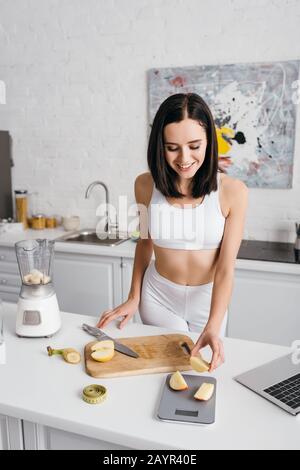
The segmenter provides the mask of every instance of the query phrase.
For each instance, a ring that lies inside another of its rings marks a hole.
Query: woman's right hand
[[[99,328],[103,328],[109,324],[113,320],[119,317],[124,317],[119,324],[120,329],[124,327],[127,322],[131,319],[138,309],[139,302],[135,299],[128,299],[127,301],[113,309],[104,311],[101,317],[96,326]]]

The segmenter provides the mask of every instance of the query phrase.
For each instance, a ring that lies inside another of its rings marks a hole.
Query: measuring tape
[[[91,384],[83,389],[82,395],[82,399],[86,402],[90,404],[97,404],[103,402],[106,398],[107,394],[107,390],[104,386],[95,384]]]

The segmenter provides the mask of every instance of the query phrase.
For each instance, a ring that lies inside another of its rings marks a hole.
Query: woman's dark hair
[[[156,187],[162,194],[168,197],[177,197],[179,198],[183,196],[177,189],[176,184],[179,178],[177,173],[169,166],[165,158],[164,151],[164,143],[163,132],[166,125],[175,122],[181,122],[185,117],[198,121],[201,126],[205,129],[207,140],[207,146],[205,156],[203,163],[192,179],[192,196],[195,198],[204,196],[217,189],[218,151],[218,147],[214,121],[210,109],[203,99],[198,95],[194,93],[178,93],[170,96],[161,104],[154,118],[149,140],[147,156],[148,164],[153,179]]]

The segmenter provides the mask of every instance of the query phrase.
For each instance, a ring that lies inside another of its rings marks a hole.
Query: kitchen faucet
[[[85,197],[86,199],[89,198],[91,192],[94,188],[95,186],[99,185],[103,187],[105,191],[106,207],[106,224],[104,230],[105,232],[110,233],[111,229],[111,225],[110,223],[108,207],[109,207],[109,196],[108,189],[105,183],[104,183],[100,181],[97,181],[93,182],[88,186],[86,190]]]

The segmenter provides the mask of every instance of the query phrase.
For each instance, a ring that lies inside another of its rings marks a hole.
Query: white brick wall
[[[99,187],[88,201],[84,199],[85,188],[92,181],[99,178],[109,185],[112,204],[117,202],[118,194],[126,194],[133,203],[133,182],[136,175],[146,170],[147,126],[147,103],[146,70],[152,67],[158,67],[300,59],[300,0],[44,0],[0,0],[0,79],[6,83],[7,105],[0,105],[0,129],[9,129],[13,138],[13,154],[15,165],[13,172],[14,186],[40,192],[39,209],[47,213],[75,213],[81,215],[83,226],[95,224],[95,207],[104,198],[104,193]],[[300,222],[300,119],[298,115],[296,140],[293,190],[265,190],[251,189],[245,238],[286,241],[294,241],[294,221]]]

